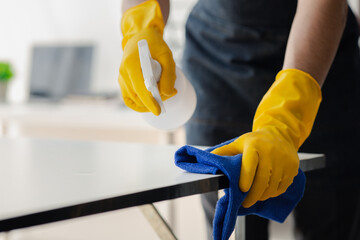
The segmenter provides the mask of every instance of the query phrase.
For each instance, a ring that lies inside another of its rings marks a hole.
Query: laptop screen
[[[35,98],[45,98],[49,100],[59,100],[69,95],[86,95],[90,93],[93,53],[94,47],[90,45],[83,45],[79,46],[33,46],[32,62],[30,80],[30,99]]]

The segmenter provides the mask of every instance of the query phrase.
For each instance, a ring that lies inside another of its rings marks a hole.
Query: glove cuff
[[[121,30],[123,35],[122,46],[123,49],[130,38],[139,32],[145,29],[153,29],[163,35],[163,32],[165,25],[162,14],[159,4],[156,0],[148,0],[125,11],[122,17],[121,22]]]
[[[253,125],[253,131],[255,131],[268,126],[272,126],[276,127],[283,137],[293,144],[296,149],[298,149],[310,134],[316,116],[322,99],[320,86],[315,80],[315,79],[305,72],[295,69],[281,70],[277,75],[275,81],[272,85],[261,101],[256,112]]]

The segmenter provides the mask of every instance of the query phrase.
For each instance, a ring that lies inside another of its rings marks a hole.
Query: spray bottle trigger
[[[161,109],[161,113],[159,114],[164,114],[166,111],[163,103],[161,99],[159,89],[158,91],[157,83],[160,79],[162,68],[161,70],[161,65],[156,60],[152,59],[148,45],[147,41],[144,39],[139,41],[138,40],[138,44],[140,63],[142,72],[144,80],[145,85],[148,91],[150,91],[155,100],[157,101]]]

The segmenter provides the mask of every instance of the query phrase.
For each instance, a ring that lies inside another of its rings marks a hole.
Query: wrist
[[[278,72],[277,77],[276,75],[276,80],[281,77],[282,74],[291,73],[293,73],[308,79],[310,81],[317,86],[321,95],[321,87],[318,82],[313,76],[306,72],[299,69],[293,68],[287,68]]]
[[[163,35],[163,32],[165,25],[162,14],[159,4],[156,0],[149,0],[130,8],[124,12],[121,21],[121,30],[123,37],[122,45],[123,49],[129,39],[140,32],[146,29],[150,29],[157,32],[159,34]]]
[[[269,126],[273,126],[298,149],[309,135],[311,131],[320,103],[322,99],[320,86],[310,75],[302,71],[295,69],[281,70],[277,75],[275,82],[264,96],[259,105],[254,118],[253,131]]]

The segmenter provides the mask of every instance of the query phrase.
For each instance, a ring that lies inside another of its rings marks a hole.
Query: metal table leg
[[[151,225],[161,240],[175,240],[177,239],[173,232],[166,222],[161,216],[153,204],[148,204],[140,206],[140,208],[143,214],[148,221]]]
[[[243,216],[238,216],[236,221],[235,230],[235,239],[238,240],[245,240],[245,217]]]

